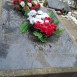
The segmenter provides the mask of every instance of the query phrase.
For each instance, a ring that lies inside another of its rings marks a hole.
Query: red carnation
[[[44,21],[44,23],[47,19],[49,22],[53,20],[49,17],[45,17]]]
[[[51,25],[54,30],[54,32],[57,28],[56,24],[54,23],[51,24]]]
[[[36,9],[39,9],[40,8],[40,4],[38,3],[36,4],[35,5]]]
[[[48,27],[45,32],[47,36],[49,36],[53,34],[54,32],[53,28],[51,27],[52,28]]]
[[[42,24],[38,21],[37,21],[34,26],[34,28],[35,28],[39,29],[41,25]]]
[[[32,3],[32,0],[28,0],[29,3]]]
[[[31,10],[35,10],[36,8],[34,6],[29,9]]]
[[[48,36],[52,35],[55,31],[57,27],[55,23],[52,23],[52,24],[49,22],[44,23],[36,22],[34,26],[35,29],[40,29],[40,32],[43,32]]]
[[[16,5],[16,4],[22,2],[20,1],[25,1],[23,0],[13,0],[13,4]]]

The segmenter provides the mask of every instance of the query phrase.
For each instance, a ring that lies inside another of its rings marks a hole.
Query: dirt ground
[[[73,21],[63,17],[60,15],[58,15],[58,18],[64,27],[67,31],[70,36],[73,40],[76,45],[77,43],[77,23],[76,25]],[[75,15],[76,18],[77,16],[77,14],[73,14]]]

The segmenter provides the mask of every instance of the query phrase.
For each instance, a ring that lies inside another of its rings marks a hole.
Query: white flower
[[[76,19],[75,24],[77,24],[77,20]]]
[[[40,9],[37,13],[35,10],[33,10],[29,12],[28,15],[29,16],[28,19],[30,22],[30,24],[33,24],[37,22],[38,21],[42,23],[44,23],[44,21],[45,17],[49,17],[47,13],[43,13]],[[45,22],[49,22],[47,19]]]
[[[45,17],[49,17],[47,13],[43,13],[41,16],[40,14],[41,18],[41,19],[45,19]]]
[[[30,24],[34,24],[34,19],[32,19],[34,18],[30,19]]]
[[[20,4],[23,8],[25,6],[25,2],[23,1],[21,1]]]
[[[68,15],[70,15],[71,17],[72,13],[73,12],[68,12],[67,16]]]
[[[35,18],[31,18],[30,20],[29,18],[30,24],[34,24],[35,22],[34,23]]]
[[[74,17],[70,18],[74,21],[76,21],[76,18]]]
[[[36,17],[36,23],[38,21],[42,23],[44,23],[44,21],[40,19],[37,19]]]
[[[46,17],[48,17],[50,16],[46,13],[44,13],[42,14]]]
[[[36,3],[37,5],[37,1],[33,1],[35,5]]]
[[[28,2],[28,6],[31,7],[32,7],[32,4]]]
[[[42,14],[44,13],[40,10],[36,13],[41,14]]]
[[[30,24],[34,24],[35,22],[35,18],[31,16],[29,16],[28,19],[30,22]]]
[[[37,15],[35,14],[38,13],[34,10],[33,10],[29,12],[28,15],[29,16]]]
[[[36,15],[37,20],[38,19],[42,19],[42,15]]]

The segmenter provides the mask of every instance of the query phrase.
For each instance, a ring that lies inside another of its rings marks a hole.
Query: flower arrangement
[[[24,11],[24,16],[26,16],[26,20],[27,18],[26,22],[22,23],[20,27],[20,31],[23,33],[28,32],[26,31],[31,31],[32,28],[32,31],[33,35],[37,37],[40,41],[45,43],[46,42],[46,38],[47,38],[53,35],[54,34],[59,34],[63,32],[63,30],[59,29],[58,26],[59,21],[58,20],[54,20],[51,13],[49,12],[48,14],[40,10],[40,6],[41,7],[39,3],[35,3],[31,0],[13,0],[13,3],[16,9],[20,9],[21,12]]]
[[[35,2],[31,0],[13,0],[13,2],[15,9],[25,12],[26,8],[27,8],[31,10],[36,10],[40,9],[40,4],[37,2]]]

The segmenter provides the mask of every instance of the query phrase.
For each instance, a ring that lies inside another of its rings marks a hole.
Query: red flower
[[[28,0],[29,3],[32,3],[32,0]]]
[[[37,21],[34,26],[34,28],[40,29],[41,23],[38,21]]]
[[[40,8],[40,4],[38,3],[36,4],[35,5],[36,9],[39,9]]]
[[[45,17],[44,21],[44,23],[47,19],[49,22],[53,20],[49,17]]]
[[[34,6],[29,9],[31,10],[36,10],[36,8]]]
[[[58,28],[57,27],[55,23],[52,23],[51,26],[53,27],[54,31]]]
[[[52,35],[55,31],[57,27],[56,24],[52,23],[52,25],[50,22],[48,23],[49,22],[45,23],[36,22],[34,26],[35,29],[39,29],[41,33],[42,32],[43,32],[48,36]]]
[[[25,1],[23,0],[13,0],[13,4],[16,5],[16,4],[22,2],[20,1]]]

